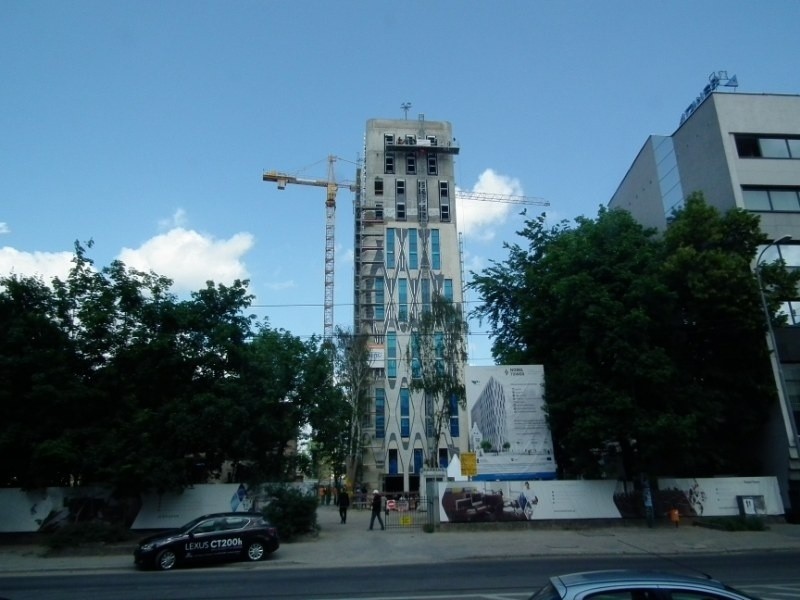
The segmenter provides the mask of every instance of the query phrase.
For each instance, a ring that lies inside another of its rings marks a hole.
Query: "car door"
[[[208,518],[198,523],[189,533],[188,538],[185,543],[185,556],[187,560],[198,560],[209,557],[214,554],[216,550],[214,541],[219,534],[218,518]]]
[[[245,529],[249,522],[249,518],[242,516],[227,516],[219,519],[219,524],[220,534],[214,541],[216,553],[227,556],[234,555],[241,553],[246,543],[245,535]]]

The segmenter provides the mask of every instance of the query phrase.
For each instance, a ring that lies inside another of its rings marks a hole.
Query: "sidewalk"
[[[454,526],[430,534],[418,529],[368,530],[370,515],[369,510],[349,510],[347,524],[340,524],[337,507],[331,505],[318,508],[319,534],[281,545],[280,550],[255,568],[328,567],[434,563],[481,559],[537,557],[564,555],[595,555],[630,556],[646,554],[663,555],[757,551],[762,552],[800,550],[800,525],[771,524],[766,532],[728,532],[687,525],[676,529],[663,524],[652,529],[634,525],[604,526],[567,529],[555,525],[531,529],[505,529],[501,530]],[[0,575],[58,572],[62,574],[101,570],[133,570],[133,543],[98,549],[97,555],[45,556],[45,550],[38,546],[0,546]],[[235,563],[252,567],[250,563]]]

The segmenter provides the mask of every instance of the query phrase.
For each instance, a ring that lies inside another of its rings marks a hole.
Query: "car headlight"
[[[151,551],[155,548],[155,544],[153,543],[146,543],[139,546],[140,551],[147,552]]]

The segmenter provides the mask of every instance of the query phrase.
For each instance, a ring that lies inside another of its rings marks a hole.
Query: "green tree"
[[[336,350],[335,359],[337,384],[342,388],[349,409],[345,417],[342,435],[343,452],[346,469],[346,480],[351,486],[359,478],[364,444],[363,419],[368,408],[371,379],[371,371],[369,360],[368,336],[337,328],[335,335],[335,344]]]
[[[467,327],[461,307],[436,294],[432,300],[430,310],[424,311],[412,321],[411,342],[405,357],[411,373],[410,392],[421,392],[425,398],[425,409],[428,449],[427,463],[431,467],[439,467],[439,446],[441,441],[447,441],[445,425],[449,426],[451,416],[457,414],[458,409],[466,407],[466,396],[463,375],[467,357],[466,350]]]

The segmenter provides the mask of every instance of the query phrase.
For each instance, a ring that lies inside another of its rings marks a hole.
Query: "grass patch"
[[[734,516],[730,517],[708,517],[694,520],[694,525],[697,526],[726,531],[764,531],[768,529],[763,519],[756,516]]]

